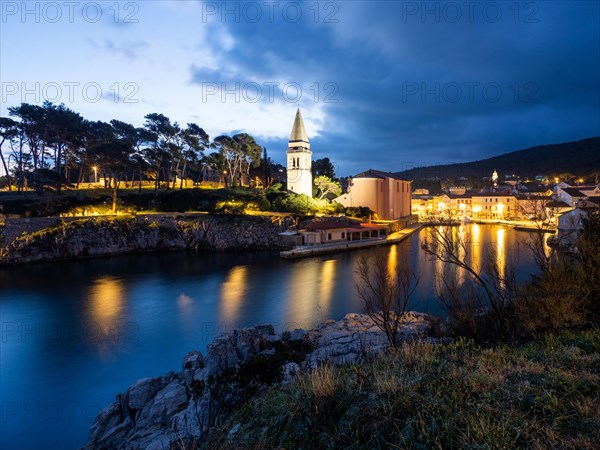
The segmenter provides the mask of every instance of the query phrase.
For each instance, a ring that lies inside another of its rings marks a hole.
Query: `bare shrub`
[[[396,264],[394,272],[390,273],[387,253],[379,250],[373,258],[362,257],[359,261],[356,272],[358,279],[355,283],[356,291],[361,301],[363,309],[379,329],[384,332],[389,343],[392,348],[398,348],[399,344],[398,334],[400,330],[403,316],[407,311],[410,299],[419,284],[419,278],[408,263]]]
[[[584,326],[588,323],[597,323],[600,310],[599,300],[600,294],[600,211],[590,211],[582,221],[582,229],[577,241],[577,252],[573,255],[564,254],[554,249],[548,253],[543,240],[543,228],[529,236],[528,246],[542,274],[536,277],[532,281],[522,288],[518,299],[514,305],[515,320],[522,338],[536,338],[547,332],[554,332],[567,328]]]
[[[580,285],[579,294],[585,306],[588,319],[597,326],[600,321],[600,209],[596,209],[588,212],[587,216],[582,219],[582,229],[577,242],[578,276]]]
[[[501,340],[510,340],[514,335],[514,325],[511,319],[511,307],[517,288],[515,280],[514,265],[509,261],[505,270],[501,273],[497,263],[499,249],[493,246],[485,250],[482,264],[478,267],[470,259],[472,243],[470,233],[455,233],[449,224],[441,222],[429,228],[429,233],[421,245],[422,249],[433,259],[462,271],[466,274],[466,282],[460,283],[453,276],[443,276],[440,285],[436,287],[438,298],[452,322],[458,334],[489,342]]]

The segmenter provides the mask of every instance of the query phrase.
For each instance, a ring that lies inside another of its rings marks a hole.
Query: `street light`
[[[93,168],[95,176],[95,183],[99,182],[98,181],[97,173],[98,167],[96,166],[91,167]]]

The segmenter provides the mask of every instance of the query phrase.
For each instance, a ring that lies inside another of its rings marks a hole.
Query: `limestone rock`
[[[350,364],[388,349],[387,339],[367,315],[349,314],[339,321],[326,321],[313,330],[298,329],[283,335],[276,335],[272,325],[261,325],[234,331],[216,338],[208,347],[205,357],[198,351],[189,352],[183,359],[181,373],[171,372],[162,377],[143,379],[135,383],[113,403],[99,413],[91,428],[90,440],[86,446],[86,450],[110,448],[123,449],[155,449],[170,448],[188,440],[198,440],[209,426],[221,423],[227,416],[209,417],[212,404],[211,390],[206,388],[212,378],[222,375],[226,369],[237,369],[241,363],[257,355],[267,358],[286,346],[303,341],[310,343],[307,349],[311,349],[302,362],[295,360],[284,361],[281,367],[282,383],[288,383],[304,370],[309,370],[323,363]],[[407,313],[402,320],[400,339],[427,338],[429,329],[429,316],[418,313]],[[236,424],[230,431],[231,436],[238,432],[239,428]],[[236,384],[230,384],[229,389],[235,389]]]
[[[127,218],[90,218],[74,220],[63,223],[45,222],[46,228],[22,235],[18,234],[18,221],[13,221],[11,236],[15,236],[0,248],[0,264],[16,264],[85,257],[123,254],[161,250],[217,250],[221,251],[238,250],[282,249],[286,248],[278,234],[287,227],[287,222],[268,217],[242,216],[199,216],[170,215],[139,216]],[[27,224],[23,218],[22,228],[28,231]]]
[[[128,402],[127,406],[131,409],[136,410],[142,409],[147,402],[155,396],[162,386],[162,377],[156,378],[148,378],[139,380],[130,387],[127,392]]]
[[[155,424],[165,428],[169,424],[172,416],[179,412],[187,406],[188,400],[186,389],[178,380],[174,380],[163,389],[158,392],[152,401],[147,404],[142,411],[139,418],[140,422],[146,421],[150,424]]]
[[[284,364],[282,368],[282,373],[283,377],[282,380],[282,384],[287,384],[291,382],[300,372],[301,368],[299,364],[295,362],[289,362]]]
[[[182,370],[190,370],[194,371],[197,369],[204,367],[204,359],[202,353],[198,351],[191,351],[185,355],[183,359]]]

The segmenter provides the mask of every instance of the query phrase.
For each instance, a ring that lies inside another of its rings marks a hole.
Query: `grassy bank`
[[[600,331],[596,329],[552,335],[520,346],[501,346],[484,349],[465,339],[449,345],[432,346],[418,343],[408,344],[400,350],[363,365],[340,368],[323,367],[285,386],[272,388],[237,409],[222,429],[215,432],[204,448],[513,448],[597,448],[600,437]],[[228,433],[237,424],[241,424],[237,433]]]

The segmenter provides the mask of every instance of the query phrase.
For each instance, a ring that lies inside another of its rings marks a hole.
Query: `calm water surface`
[[[2,326],[0,354],[0,398],[1,402],[0,445],[1,449],[66,449],[79,447],[85,443],[90,425],[97,413],[136,380],[179,370],[183,355],[193,349],[205,350],[208,343],[217,335],[237,327],[269,322],[279,330],[311,326],[326,318],[339,319],[349,312],[360,312],[360,303],[354,292],[354,271],[360,257],[374,255],[375,249],[291,261],[281,260],[276,253],[174,253],[131,256],[46,264],[0,269],[0,319]],[[502,272],[510,261],[514,262],[519,279],[525,279],[536,270],[527,251],[518,244],[523,234],[504,227],[472,225],[455,229],[457,233],[473,233],[472,258],[476,264],[482,259],[487,245],[499,247],[497,262]],[[423,231],[400,244],[384,248],[390,269],[399,264],[412,264],[419,274],[421,281],[410,309],[438,314],[442,313],[435,300],[435,281],[445,272],[442,264],[428,260],[419,248]]]

